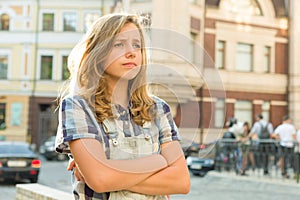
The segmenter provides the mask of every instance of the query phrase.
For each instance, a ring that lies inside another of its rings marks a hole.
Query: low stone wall
[[[35,183],[33,184],[17,184],[16,187],[16,193],[15,200],[72,200],[74,199],[72,194],[71,193],[67,193],[59,190],[48,187],[40,184]]]

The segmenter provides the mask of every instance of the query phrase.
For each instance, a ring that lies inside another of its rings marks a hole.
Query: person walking
[[[252,143],[252,138],[248,138],[248,136],[250,132],[250,126],[248,122],[247,121],[243,123],[244,133],[242,138],[241,139],[242,143],[243,161],[243,166],[242,170],[241,175],[246,175],[246,171],[248,167],[248,162],[250,159],[250,163],[253,171],[255,170],[255,162],[252,145],[255,145],[253,144]]]
[[[83,40],[74,47],[68,60],[69,68],[71,72],[71,80],[61,94],[59,108],[59,122],[56,140],[56,151],[62,153],[69,153],[73,158],[68,167],[73,170],[72,179],[74,198],[79,200],[112,200],[143,199],[160,200],[167,199],[170,194],[187,194],[190,189],[190,178],[183,153],[179,142],[180,136],[171,114],[169,105],[163,100],[149,93],[147,89],[146,78],[147,57],[141,22],[143,21],[139,16],[128,14],[109,14],[98,19],[87,32]]]
[[[282,124],[277,127],[272,135],[273,138],[281,140],[280,141],[280,155],[279,164],[282,171],[282,176],[286,178],[290,178],[287,172],[287,167],[288,163],[292,164],[292,160],[294,149],[294,141],[296,141],[296,131],[295,126],[291,124],[291,120],[289,116],[285,115],[282,119]]]
[[[269,148],[268,150],[269,145],[267,141],[263,141],[269,139],[270,139],[271,133],[273,133],[273,124],[263,119],[263,115],[261,114],[257,114],[256,117],[256,121],[253,125],[248,136],[248,138],[252,138],[257,136],[259,141],[258,148],[258,150],[260,154],[260,161],[262,162],[263,172],[264,175],[268,175],[269,173],[268,168],[269,160],[269,155],[268,157]]]

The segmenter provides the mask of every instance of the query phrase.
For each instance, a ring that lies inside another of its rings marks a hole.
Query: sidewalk
[[[224,172],[226,171],[219,172],[215,171],[211,171],[208,173],[212,176],[216,176],[226,178],[233,178],[237,180],[246,180],[254,182],[261,182],[277,184],[281,184],[297,186],[300,188],[300,183],[297,183],[297,180],[293,178],[293,176],[290,172],[290,178],[288,179],[282,177],[280,171],[270,171],[272,172],[268,175],[263,175],[263,174],[262,170],[258,170],[254,171],[255,172],[249,170],[245,173],[248,175],[244,176],[238,175],[234,172]]]
[[[211,171],[203,178],[191,175],[191,190],[189,194],[185,195],[172,195],[170,200],[200,200],[198,199],[213,200],[219,199],[226,200],[251,200],[255,199],[264,200],[292,200],[299,199],[300,195],[300,184],[292,179],[284,179],[280,176],[276,177],[269,176],[264,176],[258,171],[251,174],[248,176],[243,176],[237,175],[232,172],[223,172]]]

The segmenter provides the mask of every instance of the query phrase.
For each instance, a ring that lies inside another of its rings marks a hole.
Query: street
[[[300,195],[300,183],[297,184],[294,180],[286,180],[267,177],[239,176],[225,172],[222,173],[211,171],[203,178],[191,175],[191,192],[187,195],[172,195],[171,200],[197,200],[201,199],[210,200],[220,199],[227,200],[233,200],[237,199],[250,200],[256,199],[265,200],[292,200],[299,199]],[[43,159],[41,171],[38,183],[67,192],[71,192],[70,173],[65,170],[68,162],[48,161]],[[0,185],[0,199],[13,200],[15,196],[15,187],[14,183],[2,183]]]

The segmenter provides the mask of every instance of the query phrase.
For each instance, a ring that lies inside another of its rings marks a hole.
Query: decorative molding
[[[270,105],[275,106],[287,106],[288,104],[288,102],[284,101],[272,101],[271,100]]]
[[[238,100],[230,98],[226,98],[225,101],[225,103],[234,103]]]
[[[252,104],[253,103],[255,105],[262,105],[264,101],[262,100],[253,100]]]

